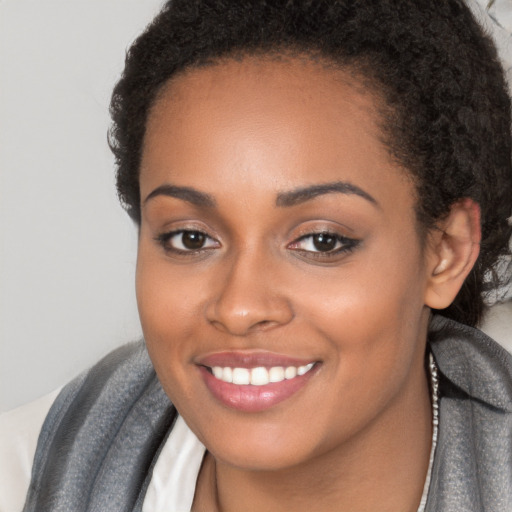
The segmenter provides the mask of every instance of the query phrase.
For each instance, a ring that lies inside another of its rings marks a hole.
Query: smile
[[[215,378],[227,383],[232,383],[236,385],[241,385],[264,386],[270,383],[277,383],[304,375],[313,368],[314,363],[310,363],[302,366],[276,366],[269,368],[260,366],[255,368],[225,367],[216,366],[209,369]]]
[[[318,372],[321,365],[320,361],[306,361],[273,353],[247,353],[225,352],[208,356],[196,362],[198,368],[206,387],[214,398],[228,408],[250,413],[265,411],[292,397],[305,387]]]

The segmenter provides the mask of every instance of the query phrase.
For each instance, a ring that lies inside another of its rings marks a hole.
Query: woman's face
[[[357,440],[377,439],[387,429],[396,428],[413,413],[426,386],[423,364],[428,310],[423,304],[428,279],[414,214],[415,190],[403,171],[392,161],[382,141],[375,97],[347,74],[308,61],[247,58],[187,71],[166,85],[153,106],[147,125],[140,175],[142,209],[137,272],[138,304],[147,347],[162,385],[190,427],[217,459],[241,468],[264,469],[287,468],[355,445]]]

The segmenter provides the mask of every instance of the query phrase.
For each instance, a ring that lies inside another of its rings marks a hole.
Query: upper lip
[[[196,363],[203,366],[211,367],[233,367],[244,368],[265,367],[269,368],[279,366],[285,367],[292,366],[300,367],[316,361],[314,358],[304,359],[271,352],[259,351],[255,352],[233,351],[226,351],[222,352],[218,352],[199,357]]]

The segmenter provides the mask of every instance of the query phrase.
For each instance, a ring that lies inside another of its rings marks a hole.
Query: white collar
[[[143,512],[190,512],[193,501],[197,479],[206,449],[187,425],[181,416],[178,416],[174,426],[163,448],[155,465],[150,483],[143,504]]]

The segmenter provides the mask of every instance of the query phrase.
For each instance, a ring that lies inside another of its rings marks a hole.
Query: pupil
[[[182,235],[182,242],[184,247],[191,250],[196,250],[202,248],[204,244],[205,240],[205,235],[199,232],[195,232],[184,232]]]
[[[336,245],[336,237],[325,233],[321,233],[313,236],[313,244],[315,248],[319,251],[325,252],[330,251],[334,249]]]

